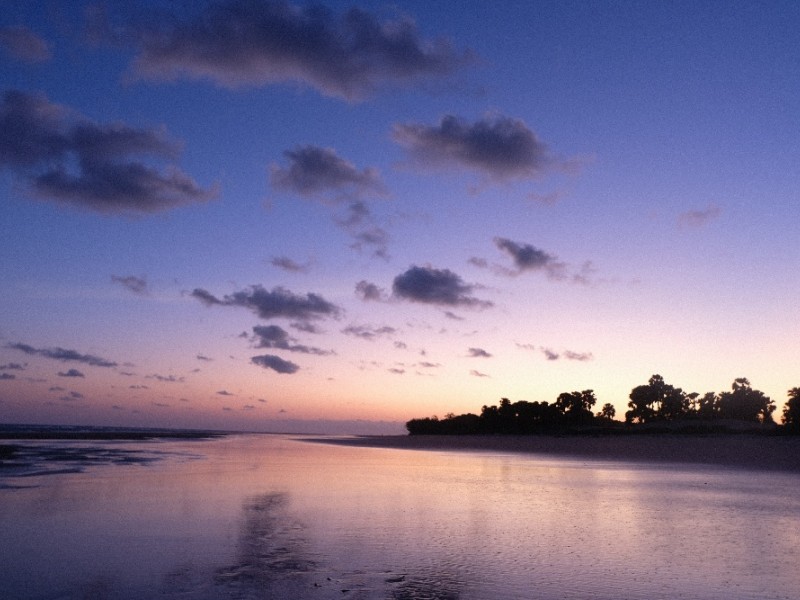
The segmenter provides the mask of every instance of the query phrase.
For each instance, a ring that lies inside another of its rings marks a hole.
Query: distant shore
[[[556,436],[550,435],[469,435],[361,436],[349,438],[313,438],[313,441],[343,445],[418,450],[459,451],[479,451],[529,453],[583,459],[659,463],[705,464],[759,470],[800,472],[800,436],[779,436],[748,434],[725,434],[703,435],[681,434],[645,434],[639,435],[601,436],[575,435]]]

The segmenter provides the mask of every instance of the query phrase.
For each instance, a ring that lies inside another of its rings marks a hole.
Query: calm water
[[[322,445],[277,436],[238,436],[214,440],[122,443],[82,442],[46,443],[60,453],[45,461],[39,448],[15,477],[0,476],[0,597],[17,599],[278,598],[411,599],[553,599],[798,598],[800,594],[800,478],[797,474],[761,473],[702,467],[660,466],[566,460],[509,454],[404,451]],[[37,475],[43,469],[66,472]]]

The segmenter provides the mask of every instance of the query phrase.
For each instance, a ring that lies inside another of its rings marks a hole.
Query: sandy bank
[[[662,434],[654,435],[587,436],[515,436],[511,435],[417,436],[364,436],[349,438],[316,439],[322,442],[355,446],[424,450],[521,452],[577,458],[639,462],[706,464],[762,470],[800,472],[800,436],[774,436],[743,434],[713,435],[677,435]]]

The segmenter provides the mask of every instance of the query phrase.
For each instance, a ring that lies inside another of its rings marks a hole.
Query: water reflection
[[[4,561],[3,592],[22,600],[52,598],[155,598],[207,600],[220,598],[421,599],[543,598],[792,598],[800,587],[795,561],[800,552],[800,478],[796,474],[762,473],[699,467],[672,467],[569,460],[508,454],[409,451],[314,445],[284,437],[240,436],[201,442],[171,442],[158,445],[161,461],[99,461],[82,473],[26,477],[36,488],[0,489],[0,547],[15,549]],[[148,448],[134,444],[116,449],[144,451]]]

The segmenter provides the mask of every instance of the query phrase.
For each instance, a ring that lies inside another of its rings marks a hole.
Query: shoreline
[[[536,454],[569,458],[643,463],[711,465],[763,471],[778,471],[800,473],[800,436],[776,436],[745,434],[716,434],[706,435],[684,434],[642,434],[621,436],[547,435],[436,435],[361,436],[348,438],[302,438],[307,441],[349,446],[432,451],[473,451]]]

